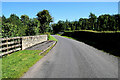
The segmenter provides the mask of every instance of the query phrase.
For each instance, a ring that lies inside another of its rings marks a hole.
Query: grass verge
[[[73,37],[64,36],[63,37],[76,40],[77,39],[71,38]]]
[[[75,30],[73,31],[64,31],[66,32],[70,32],[81,31],[88,32],[101,33],[120,33],[120,31],[99,31],[87,30]]]
[[[48,40],[59,41],[57,39],[49,34],[48,35]]]
[[[95,42],[87,40],[81,40],[71,37],[65,36],[61,36],[63,37],[76,40],[79,41],[80,41],[94,47],[110,55],[112,55],[120,58],[120,56],[118,55],[113,54],[116,50],[117,52],[117,49],[115,50],[116,49],[112,50],[106,49],[102,48],[102,49],[95,46],[93,45],[96,44]],[[59,34],[59,36],[60,36],[60,35]]]
[[[83,42],[96,48],[100,50],[102,50],[106,52],[116,56],[120,56],[120,53],[119,55],[120,52],[120,48],[119,50],[120,42],[119,44],[120,38],[120,33],[119,32],[111,33],[107,33],[107,32],[105,33],[101,32],[103,33],[98,33],[86,31],[76,31],[72,32],[63,32],[65,33],[61,36],[68,36],[73,38],[79,41]]]
[[[19,77],[23,76],[24,73],[28,71],[30,67],[31,67],[38,61],[48,53],[55,45],[56,44],[53,45],[47,50],[42,54],[40,56],[39,53],[43,51],[39,50],[25,50],[16,52],[6,56],[2,58],[2,79],[9,78],[21,78]]]
[[[28,71],[28,69],[40,59],[44,56],[38,55],[41,51],[42,50],[21,50],[23,51],[19,51],[3,57],[2,60],[2,78],[17,78],[21,77],[24,73]]]
[[[2,58],[0,56],[0,80],[2,79]]]

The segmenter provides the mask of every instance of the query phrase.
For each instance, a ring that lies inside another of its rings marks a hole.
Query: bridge
[[[118,58],[114,56],[108,54],[95,48],[84,43],[71,39],[66,38],[61,36],[53,35],[58,41],[56,45],[50,50],[46,56],[41,59],[26,72],[21,78],[82,78],[80,79],[87,78],[106,78],[107,80],[111,80],[110,78],[117,80],[118,76]],[[6,38],[2,39],[2,41],[1,46],[6,45],[6,47],[1,49],[3,51],[7,51],[3,53],[2,54],[2,55],[19,50],[23,50],[25,49],[32,50],[40,48],[41,44],[37,44],[46,41],[47,41],[47,36],[48,35],[41,35],[39,36],[32,36],[22,37]],[[43,45],[49,44],[47,42]],[[14,45],[9,45],[12,44]],[[29,47],[32,46],[34,47]],[[12,48],[11,50],[9,49]],[[33,46],[34,45],[36,46]]]
[[[40,35],[36,36],[29,36],[19,37],[5,38],[0,38],[0,43],[1,41],[0,46],[0,52],[1,50],[0,56],[1,56],[11,53],[21,50],[23,50],[27,48],[42,42],[47,41],[48,38],[47,35]]]

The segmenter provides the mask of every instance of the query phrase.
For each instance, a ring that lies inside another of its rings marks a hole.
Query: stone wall
[[[42,42],[47,41],[47,37],[48,39],[47,35],[39,35],[37,36],[30,36],[22,37],[22,50],[23,50],[34,45]]]

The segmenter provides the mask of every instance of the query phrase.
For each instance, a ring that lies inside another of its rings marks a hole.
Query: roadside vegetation
[[[52,21],[53,23],[52,17],[49,13],[49,12],[48,10],[45,10],[41,11],[34,15],[36,15],[36,18],[29,18],[29,16],[25,15],[21,15],[21,17],[19,17],[15,14],[11,14],[9,18],[7,18],[3,15],[4,16],[0,17],[1,20],[2,18],[2,35],[3,39],[5,37],[9,37],[24,36],[32,36],[36,35],[45,34],[47,32],[51,32],[51,27],[49,26]],[[0,27],[1,29],[1,25]],[[0,33],[1,35],[1,31]]]
[[[48,40],[59,41],[57,39],[49,34],[48,35]]]
[[[67,38],[73,39],[84,42],[85,43],[99,49],[100,50],[102,50],[108,53],[112,54],[116,56],[119,56],[120,58],[120,53],[119,55],[120,51],[120,48],[119,50],[120,42],[119,44],[120,38],[120,32],[112,32],[114,33],[108,32],[97,32],[83,31],[75,31],[70,32],[66,31],[68,32],[63,32],[65,33],[61,35]]]
[[[19,78],[23,76],[25,72],[27,72],[29,69],[31,67],[38,61],[46,55],[55,45],[54,43],[50,48],[45,51],[44,53],[40,54],[42,51],[40,50],[24,50],[13,53],[5,56],[3,56],[2,61],[2,79],[11,78],[11,79],[15,78]]]
[[[1,80],[2,76],[2,58],[0,58],[0,80]]]
[[[67,30],[63,32],[69,32],[82,31],[90,32],[99,33],[120,33],[120,31],[99,31],[87,30],[80,30],[68,31]]]
[[[88,18],[79,18],[79,20],[77,21],[71,21],[67,20],[65,21],[59,20],[58,22],[51,25],[53,29],[53,32],[56,34],[60,32],[69,31],[84,30],[95,32],[97,31],[98,32],[107,32],[105,31],[110,32],[119,32],[120,30],[120,23],[119,25],[120,21],[120,14],[108,15],[110,14],[103,14],[97,17],[95,14],[91,13],[90,14]]]
[[[42,58],[44,56],[42,56],[38,54],[42,51],[40,50],[22,50],[24,51],[20,51],[7,55],[8,56],[3,56],[2,61],[2,78],[18,78],[22,76],[25,72],[27,72],[30,67],[35,64],[38,60]]]
[[[79,18],[79,20],[73,21],[66,20],[66,21],[59,20],[58,22],[51,25],[53,29],[53,33],[56,34],[60,34],[65,37],[75,39],[79,41],[85,42],[85,43],[95,47],[101,50],[103,50],[108,53],[112,54],[116,56],[120,56],[120,48],[119,50],[120,42],[119,44],[120,38],[120,14],[116,14],[112,15],[108,14],[103,14],[97,17],[95,14],[91,13],[90,13],[88,17],[89,18]]]
[[[74,38],[67,36],[63,36],[60,34],[55,34],[59,36],[60,36],[71,39],[75,39]]]
[[[2,38],[2,18],[0,16],[0,38]]]

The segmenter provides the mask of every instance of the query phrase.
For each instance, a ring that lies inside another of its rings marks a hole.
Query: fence
[[[0,43],[1,41],[0,46],[0,52],[1,52],[0,56],[14,52],[22,49],[21,45],[22,47],[22,41],[21,37],[14,37],[12,38],[0,38]]]
[[[14,52],[19,50],[23,50],[27,48],[42,42],[47,41],[47,35],[40,35],[36,36],[28,36],[20,37],[6,38],[0,38],[0,43],[1,41],[0,46],[0,56]]]

